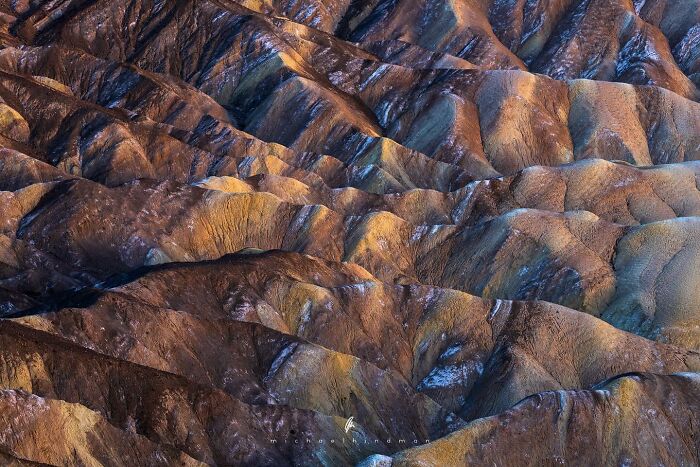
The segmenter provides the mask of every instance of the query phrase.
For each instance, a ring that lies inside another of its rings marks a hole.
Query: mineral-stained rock
[[[699,0],[55,0],[0,0],[0,465],[555,465],[697,465],[699,461],[700,279],[700,11]]]
[[[151,442],[142,436],[117,429],[107,422],[98,414],[81,405],[37,396],[24,391],[3,389],[0,393],[0,403],[4,428],[0,435],[0,441],[3,451],[3,462],[8,461],[7,465],[36,465],[30,462],[24,463],[23,459],[30,458],[38,460],[43,464],[56,465],[80,464],[127,465],[139,464],[150,465],[177,465],[188,466],[205,465],[184,454]]]
[[[399,453],[389,465],[393,466],[426,465],[537,465],[561,463],[566,464],[583,462],[598,465],[617,465],[621,463],[647,464],[650,458],[665,463],[679,465],[694,465],[699,462],[696,417],[700,402],[697,396],[698,377],[696,373],[661,376],[642,374],[632,374],[619,377],[588,391],[553,391],[533,395],[502,414],[476,421],[464,429],[433,443]],[[532,445],[538,446],[525,453],[520,451]]]
[[[695,371],[700,368],[700,354],[652,342],[618,330],[590,316],[552,304],[484,300],[455,290],[385,284],[359,269],[286,252],[232,256],[216,262],[197,265],[165,266],[147,271],[132,282],[84,297],[83,305],[95,301],[87,309],[65,308],[56,313],[21,318],[25,325],[63,336],[92,349],[199,380],[207,380],[239,397],[242,390],[252,400],[289,397],[304,405],[317,404],[331,396],[297,396],[290,380],[282,396],[266,395],[274,375],[268,374],[262,387],[257,382],[251,390],[219,362],[211,346],[219,351],[230,344],[213,342],[218,331],[196,331],[211,336],[206,346],[193,342],[184,349],[181,343],[183,330],[206,329],[213,325],[238,329],[237,335],[251,334],[235,323],[239,321],[258,323],[288,334],[293,334],[327,348],[356,356],[383,369],[395,371],[418,390],[468,419],[502,410],[531,393],[547,389],[587,387],[609,377],[629,371]],[[292,343],[270,352],[286,356],[285,367],[305,352],[302,345]],[[164,321],[174,324],[172,329],[153,328]],[[321,357],[307,358],[305,366],[314,365]],[[82,330],[72,329],[73,322],[82,322]],[[349,416],[354,412],[343,409],[341,415]],[[626,349],[635,347],[634,358]],[[233,356],[247,352],[231,350]],[[557,359],[548,358],[557,351]],[[254,352],[260,359],[261,349]]]

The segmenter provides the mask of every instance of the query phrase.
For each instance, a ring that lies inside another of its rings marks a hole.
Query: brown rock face
[[[698,0],[332,0],[106,0],[0,1],[0,464],[93,466],[218,465],[224,466],[699,465],[700,456],[700,5]]]

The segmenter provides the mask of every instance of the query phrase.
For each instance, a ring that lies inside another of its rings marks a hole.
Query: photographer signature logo
[[[356,427],[356,425],[354,421],[354,416],[351,416],[347,421],[344,428],[345,429],[345,433],[347,433],[352,429]]]

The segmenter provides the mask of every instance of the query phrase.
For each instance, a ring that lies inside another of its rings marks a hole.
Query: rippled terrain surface
[[[457,466],[464,465],[699,465],[700,449],[700,0],[0,0],[0,464],[5,465]]]

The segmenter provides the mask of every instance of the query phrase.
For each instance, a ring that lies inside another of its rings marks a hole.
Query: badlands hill
[[[0,0],[0,465],[237,465],[415,466],[506,465],[699,465],[700,457],[700,1],[685,0]]]

